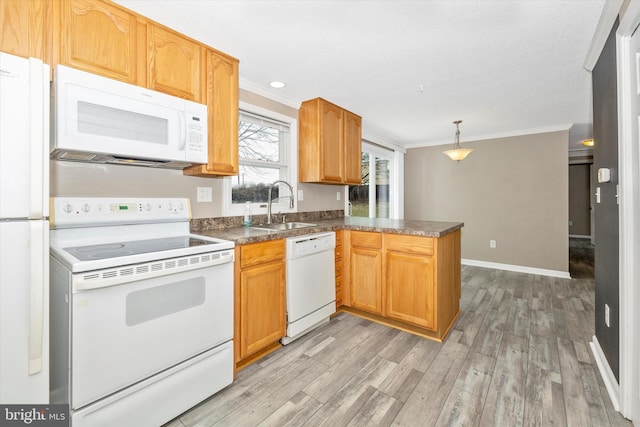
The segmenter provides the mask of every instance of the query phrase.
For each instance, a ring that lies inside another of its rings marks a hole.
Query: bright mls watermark
[[[65,404],[39,405],[20,405],[16,404],[6,405],[0,404],[0,427],[27,426],[50,427],[67,427],[70,425],[69,412],[69,406]]]

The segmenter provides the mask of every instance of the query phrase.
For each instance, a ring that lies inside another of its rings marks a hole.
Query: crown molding
[[[596,29],[584,62],[583,66],[588,72],[592,71],[600,55],[617,17],[624,2],[624,0],[605,0],[602,12],[596,27]]]
[[[367,140],[371,142],[388,148],[402,153],[406,153],[406,148],[396,143],[391,139],[382,131],[364,120],[363,119],[362,128],[362,139]]]
[[[640,21],[640,2],[636,1],[629,1],[625,10],[623,11],[618,29],[617,30],[617,34],[623,37],[631,37],[635,31]]]

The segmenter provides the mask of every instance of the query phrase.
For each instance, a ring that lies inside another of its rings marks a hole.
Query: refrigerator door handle
[[[45,267],[46,257],[42,257],[45,252],[45,245],[48,239],[45,236],[47,221],[29,221],[30,227],[30,273],[29,277],[30,299],[29,327],[28,370],[30,376],[42,371],[43,367],[44,314],[45,288],[48,280],[45,276]]]

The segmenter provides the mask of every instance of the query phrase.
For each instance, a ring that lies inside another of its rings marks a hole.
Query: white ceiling
[[[322,97],[362,116],[364,129],[379,134],[382,139],[407,147],[448,143],[453,141],[455,119],[461,119],[461,141],[547,129],[572,124],[569,149],[578,147],[581,140],[591,136],[592,122],[590,76],[583,66],[605,0],[325,0],[115,0],[120,4],[239,59],[241,82],[294,105],[306,99]],[[279,90],[269,88],[268,83],[274,80],[284,81],[288,86]]]

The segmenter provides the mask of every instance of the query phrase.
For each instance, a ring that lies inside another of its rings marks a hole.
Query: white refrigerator
[[[49,207],[49,66],[36,59],[26,59],[0,52],[0,404],[49,404]]]

